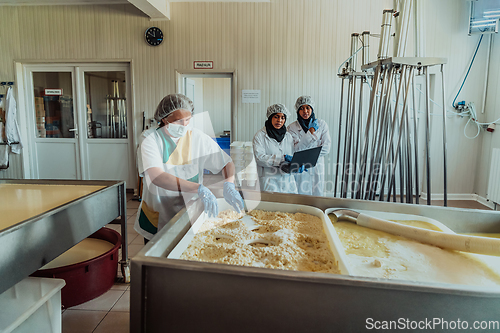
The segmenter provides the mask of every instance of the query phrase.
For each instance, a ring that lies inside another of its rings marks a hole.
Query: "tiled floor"
[[[129,316],[130,294],[130,288],[129,284],[121,283],[115,283],[115,285],[106,293],[95,299],[80,305],[64,310],[62,314],[62,323],[63,333],[125,333],[129,332]],[[133,228],[139,203],[138,201],[132,200],[132,195],[127,193],[127,229],[128,257],[131,258],[140,251],[144,245],[143,237],[139,235]],[[120,224],[110,224],[106,226],[120,233]],[[121,270],[118,266],[118,274],[121,278]]]
[[[130,288],[128,284],[120,283],[116,283],[109,291],[97,298],[86,303],[64,310],[62,316],[63,333],[125,333],[129,332],[129,318]],[[143,238],[136,233],[133,227],[139,202],[132,200],[132,195],[128,193],[127,198],[128,249],[130,258],[137,254],[143,246]],[[448,201],[448,206],[452,207],[478,209],[489,209],[489,208],[475,201]],[[119,232],[120,232],[120,225],[115,224],[111,224],[107,226]],[[443,206],[443,201],[432,201],[432,205]],[[215,182],[215,177],[210,181]],[[120,267],[119,270],[119,276],[121,276]]]

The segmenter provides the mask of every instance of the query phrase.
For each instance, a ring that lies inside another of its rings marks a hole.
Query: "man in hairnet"
[[[239,212],[243,207],[243,200],[234,185],[234,177],[235,169],[231,159],[219,146],[214,140],[204,133],[192,127],[191,120],[194,109],[194,103],[187,97],[180,94],[173,94],[165,96],[157,107],[154,118],[160,125],[142,133],[138,153],[138,164],[139,174],[144,177],[144,187],[142,200],[134,227],[136,231],[148,241],[159,230],[197,194],[203,202],[205,211],[210,218],[218,215],[218,206],[215,195],[202,184],[204,168],[215,174],[222,170],[225,180],[223,187],[224,198]]]
[[[288,133],[285,125],[286,119],[290,117],[288,109],[282,104],[275,104],[268,107],[266,115],[267,119],[264,127],[255,134],[253,141],[253,147],[255,159],[257,164],[260,184],[260,189],[264,191],[286,193],[297,193],[297,190],[293,174],[282,171],[282,167],[286,162],[290,162],[293,154],[293,137]]]
[[[295,151],[299,151],[322,146],[319,158],[315,167],[306,167],[307,171],[299,174],[295,174],[295,178],[299,194],[322,196],[324,195],[324,180],[325,176],[324,165],[324,156],[328,154],[330,150],[331,140],[328,126],[325,121],[316,118],[314,111],[314,102],[310,96],[300,96],[295,103],[295,109],[297,113],[297,120],[288,126],[288,131],[293,138]]]

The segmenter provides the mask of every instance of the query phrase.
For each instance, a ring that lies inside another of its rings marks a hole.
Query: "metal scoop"
[[[261,226],[255,222],[249,214],[248,216],[248,208],[247,208],[245,200],[243,200],[243,206],[244,204],[243,211],[244,214],[242,218],[231,221],[232,222],[236,221],[240,221],[243,222],[248,230],[253,230]]]
[[[409,226],[370,216],[347,209],[339,209],[331,212],[337,217],[337,221],[345,221],[355,223],[361,226],[409,238],[424,243],[444,248],[461,251],[482,254],[500,256],[500,240],[486,237],[473,236],[467,235],[452,234],[420,228]]]

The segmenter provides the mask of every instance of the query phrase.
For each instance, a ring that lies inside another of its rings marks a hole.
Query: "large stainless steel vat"
[[[124,274],[128,274],[126,216],[125,183],[121,181],[27,180],[0,180],[0,184],[14,184],[57,185],[94,185],[103,186],[103,188],[20,222],[0,231],[0,294],[79,242],[118,217],[121,217],[123,251],[121,264]]]
[[[182,238],[202,211],[202,204],[197,202],[178,214],[131,261],[131,332],[187,332],[210,331],[233,332],[268,331],[292,332],[317,331],[359,332],[374,327],[377,321],[389,321],[415,329],[414,325],[424,325],[440,331],[453,330],[453,325],[467,325],[470,329],[475,321],[500,321],[500,288],[493,288],[379,279],[327,274],[277,270],[188,261],[165,258]],[[248,192],[244,198],[275,202],[310,205],[324,210],[333,207],[386,211],[427,216],[438,220],[456,232],[500,232],[500,212],[461,209],[405,204],[265,193]]]

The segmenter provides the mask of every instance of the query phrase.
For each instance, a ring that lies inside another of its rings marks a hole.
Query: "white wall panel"
[[[480,114],[479,119],[483,122],[491,122],[500,119],[500,39],[497,34],[494,34],[492,40],[490,59],[487,94],[485,110],[484,114]],[[493,133],[485,132],[482,135],[482,145],[478,162],[477,174],[475,180],[474,192],[484,197],[490,184],[491,180],[489,176],[491,172],[490,168],[495,166],[491,162],[492,153],[495,148],[500,148],[500,121],[497,121],[496,129]],[[500,165],[496,165],[495,168],[500,168]]]
[[[379,34],[383,9],[392,7],[392,0],[364,0],[344,1],[322,0],[274,0],[268,3],[171,3],[171,21],[151,21],[141,12],[131,5],[45,6],[0,7],[0,41],[5,47],[0,48],[0,80],[13,80],[14,61],[28,62],[33,61],[132,61],[134,113],[136,128],[140,128],[142,111],[151,119],[158,103],[164,95],[175,92],[175,70],[193,70],[193,60],[214,60],[214,70],[235,69],[237,108],[236,140],[249,141],[257,130],[263,127],[266,107],[274,103],[283,103],[294,113],[293,106],[297,97],[309,93],[316,101],[317,116],[328,123],[333,141],[331,152],[327,159],[327,167],[333,169],[336,156],[340,81],[336,75],[338,67],[349,55],[351,33],[367,30]],[[462,79],[477,41],[477,36],[467,37],[467,2],[463,0],[429,1],[425,0],[426,56],[445,56],[450,60],[446,68],[447,92],[447,104],[450,105]],[[450,193],[471,193],[475,189],[480,194],[486,192],[485,179],[481,178],[481,185],[474,187],[473,175],[483,139],[469,140],[462,133],[467,119],[451,116],[448,123],[449,175],[448,189]],[[485,52],[481,47],[475,64],[460,98],[481,105]],[[437,141],[432,146],[433,176],[437,177],[433,191],[441,192],[442,156],[440,145],[440,111],[436,109],[432,135]],[[165,40],[159,47],[150,47],[144,41],[144,30],[153,24],[164,31]],[[241,89],[259,89],[262,94],[261,104],[241,104]],[[498,103],[498,81],[498,75],[490,75],[491,81],[487,108],[493,109]],[[17,161],[10,170],[0,176],[21,177]],[[376,57],[379,39],[371,37],[370,41],[372,61]],[[408,55],[413,54],[412,35],[409,40]],[[492,70],[499,67],[498,61],[492,56]],[[479,167],[489,171],[489,160]],[[486,150],[480,159],[486,160]],[[498,56],[498,44],[494,48]]]
[[[425,1],[426,56],[446,57],[449,62],[445,65],[446,99],[446,110],[453,110],[451,106],[464,78],[479,39],[478,35],[468,36],[468,12],[470,3],[466,1],[445,0],[439,1]],[[478,171],[478,164],[484,133],[475,139],[468,139],[464,134],[464,128],[468,119],[448,113],[447,123],[448,163],[448,193],[474,193],[476,175]],[[433,141],[431,145],[431,159],[432,193],[443,193],[443,174],[442,133],[442,111],[440,107],[432,106],[432,128],[431,137]],[[486,45],[483,40],[482,44],[477,53],[476,59],[457,101],[474,102],[479,114],[483,98],[483,89],[485,73]],[[466,131],[468,136],[473,137],[476,133],[476,127],[469,125]],[[440,74],[437,73],[435,83],[438,90],[441,84]],[[442,106],[441,96],[437,95],[435,101]],[[477,194],[485,197],[486,189]],[[422,125],[424,120],[424,115],[420,115]]]

